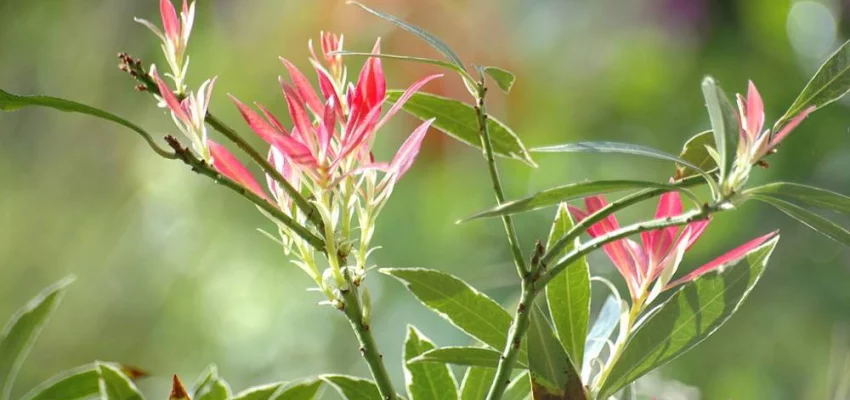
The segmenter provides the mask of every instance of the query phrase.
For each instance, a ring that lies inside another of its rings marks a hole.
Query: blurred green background
[[[156,375],[139,383],[153,397],[166,396],[172,372],[190,382],[212,361],[237,391],[254,384],[334,372],[367,375],[346,321],[332,308],[316,306],[320,295],[304,291],[310,281],[255,229],[269,224],[252,206],[176,163],[160,159],[129,131],[91,118],[36,108],[0,116],[0,321],[44,286],[71,272],[79,277],[24,366],[15,393],[20,394],[58,371],[98,359],[137,365]],[[512,94],[490,93],[491,112],[509,123],[529,146],[584,140],[613,140],[640,143],[677,153],[688,136],[709,127],[698,84],[705,73],[717,77],[729,92],[743,92],[750,78],[761,88],[770,122],[784,111],[823,59],[849,35],[850,2],[834,0],[525,0],[370,0],[367,4],[404,17],[445,39],[469,63],[502,66],[519,76]],[[685,261],[690,269],[749,238],[780,227],[783,238],[762,281],[737,316],[701,346],[662,369],[664,376],[697,388],[702,399],[827,399],[835,370],[830,359],[844,360],[850,339],[841,333],[850,321],[850,251],[759,204],[745,204],[738,212],[720,215]],[[164,66],[155,36],[131,19],[136,16],[159,22],[154,0],[0,0],[0,87],[19,94],[39,93],[71,98],[118,113],[157,133],[177,133],[169,118],[117,68],[116,52],[124,51]],[[379,35],[386,53],[436,56],[424,43],[340,0],[200,0],[191,45],[190,85],[219,75],[211,110],[246,132],[226,94],[264,103],[283,116],[285,108],[276,79],[285,72],[276,58],[282,55],[308,68],[306,42],[323,30],[345,33],[347,49],[365,51]],[[481,153],[434,132],[428,135],[418,162],[397,187],[381,218],[375,243],[384,247],[373,256],[379,266],[423,266],[455,273],[507,305],[519,292],[499,221],[454,224],[455,220],[494,203]],[[850,116],[845,103],[831,106],[806,120],[754,181],[786,179],[850,193]],[[664,162],[602,155],[543,155],[536,170],[512,161],[501,161],[509,198],[576,180],[620,177],[666,180],[673,168]],[[464,335],[419,305],[397,282],[375,273],[367,280],[374,299],[374,328],[397,383],[401,383],[400,354],[406,323],[415,324],[440,345],[468,343]],[[377,157],[388,159],[416,122],[404,115],[380,134]],[[525,249],[547,234],[553,209],[517,218]],[[384,61],[391,87],[401,87],[434,70],[427,66]],[[456,77],[429,84],[426,90],[461,98],[467,95]],[[595,273],[615,277],[610,263],[599,253],[590,258]],[[646,217],[652,203],[621,218]]]

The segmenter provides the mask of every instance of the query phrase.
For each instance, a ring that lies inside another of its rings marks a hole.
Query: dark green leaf
[[[4,91],[0,89],[0,110],[5,111],[11,111],[30,106],[41,106],[67,112],[81,113],[117,123],[138,133],[150,146],[155,151],[160,155],[167,158],[176,158],[173,153],[160,147],[153,139],[151,135],[139,126],[118,116],[97,108],[80,103],[55,97],[43,96],[19,96]]]
[[[736,111],[723,91],[713,78],[707,76],[702,83],[702,89],[709,114],[717,152],[720,158],[718,162],[721,182],[725,180],[732,168],[739,136],[739,124]],[[684,164],[692,168],[692,165]]]
[[[814,230],[837,242],[850,246],[850,231],[842,227],[831,220],[821,216],[787,201],[765,194],[750,194],[751,197],[771,205],[786,214]]]
[[[488,393],[495,376],[496,370],[492,368],[476,367],[469,367],[467,370],[461,385],[461,400],[478,400],[485,399]]]
[[[506,390],[502,400],[525,400],[529,398],[531,394],[531,381],[527,372],[524,372],[512,380]]]
[[[586,258],[582,257],[564,271],[549,282],[545,289],[550,313],[559,339],[571,360],[578,366],[583,365],[584,346],[588,331],[588,324],[590,309],[590,277],[589,268]],[[559,207],[550,231],[547,243],[548,250],[573,227],[574,223],[565,203]],[[565,247],[561,253],[566,254],[574,248],[572,244]]]
[[[700,133],[692,137],[686,142],[680,155],[681,158],[698,167],[703,171],[710,171],[717,168],[717,163],[708,151],[708,148],[715,148],[713,131],[709,130]],[[677,164],[676,171],[676,179],[679,180],[693,176],[698,175],[699,171],[682,164]]]
[[[459,365],[496,368],[501,357],[501,352],[489,348],[469,347],[464,347],[460,346],[454,347],[446,347],[438,348],[425,352],[409,361],[412,363],[445,363]],[[526,368],[526,362],[524,359],[520,359],[515,364],[516,368]]]
[[[322,380],[314,379],[313,379],[287,385],[273,400],[312,400],[319,397],[323,384]]]
[[[277,398],[276,393],[287,383],[283,382],[274,383],[248,388],[237,394],[232,398],[235,400],[276,400]]]
[[[434,344],[413,326],[408,326],[408,332],[405,342],[403,356],[404,360],[406,387],[410,400],[423,400],[458,399],[458,390],[456,381],[448,365],[439,363],[409,363],[412,359],[426,352],[435,348]]]
[[[721,268],[719,273],[704,275],[686,284],[661,305],[660,309],[637,328],[626,344],[621,357],[602,386],[599,398],[606,398],[646,373],[678,357],[708,337],[724,324],[742,304],[763,273],[770,255],[778,242],[778,235],[749,253],[745,258],[748,265],[728,266]]]
[[[401,28],[413,34],[426,42],[443,55],[451,62],[463,69],[464,67],[462,62],[454,51],[440,39],[420,28],[410,24],[394,16],[370,8],[358,2],[349,0],[347,3],[356,5],[378,17],[392,23]]]
[[[482,71],[491,77],[496,83],[503,92],[508,93],[511,89],[515,81],[515,75],[509,71],[498,67],[490,66],[482,67]]]
[[[680,187],[673,185],[646,181],[628,180],[604,180],[600,181],[593,181],[581,182],[560,186],[542,191],[525,198],[506,202],[494,208],[480,212],[459,221],[464,222],[476,219],[509,215],[536,210],[568,201],[579,199],[590,196],[632,189],[659,188],[688,192]]]
[[[324,381],[334,388],[344,398],[350,400],[381,400],[380,392],[377,386],[373,381],[351,376],[341,375],[323,375],[319,378]]]
[[[850,89],[850,41],[847,41],[831,55],[810,80],[777,124],[781,125],[806,109],[813,106],[819,109],[824,106],[843,97]]]
[[[94,364],[89,364],[59,374],[51,378],[30,391],[30,392],[23,396],[23,400],[77,400],[88,399],[99,394],[99,374]]]
[[[18,310],[7,323],[0,335],[0,399],[6,400],[10,398],[15,378],[45,323],[58,306],[68,285],[73,282],[74,277],[67,277],[45,289],[23,307]]]
[[[95,364],[99,375],[99,391],[102,400],[142,400],[143,397],[131,380],[126,376],[117,368],[108,364],[99,362]]]
[[[778,182],[750,189],[745,192],[746,194],[765,195],[787,199],[791,199],[813,207],[821,208],[846,214],[850,214],[850,197],[824,189],[795,183],[783,182]]]
[[[539,306],[534,305],[531,310],[530,325],[527,338],[528,342],[528,358],[532,389],[535,399],[566,399],[575,400],[587,398],[579,374],[558,340],[549,323]]]
[[[403,108],[407,112],[423,121],[435,118],[432,126],[454,138],[472,146],[480,149],[482,145],[480,137],[477,115],[473,107],[463,102],[427,93],[420,92],[413,95]],[[522,161],[532,166],[536,166],[525,147],[517,136],[507,125],[492,117],[488,116],[487,123],[494,152],[498,155]],[[387,93],[387,101],[394,104],[403,92],[390,89]]]

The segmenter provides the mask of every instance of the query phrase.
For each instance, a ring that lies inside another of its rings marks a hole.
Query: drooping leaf
[[[63,296],[68,285],[74,281],[74,277],[67,277],[46,288],[23,307],[18,310],[7,323],[0,335],[0,399],[5,400],[10,398],[15,378],[23,363],[46,322],[57,307]]]
[[[777,182],[749,189],[744,193],[749,194],[764,195],[797,201],[806,205],[843,213],[850,214],[850,197],[828,190],[796,183],[784,182]]]
[[[321,375],[320,379],[327,383],[336,390],[344,398],[350,400],[381,400],[380,392],[377,386],[373,381],[356,377],[344,375]]]
[[[725,180],[732,168],[739,136],[739,124],[736,111],[723,91],[713,78],[707,76],[702,83],[702,89],[709,115],[714,138],[715,148],[720,158],[718,163],[721,182]],[[684,164],[692,168],[692,165]]]
[[[102,400],[141,400],[144,398],[130,379],[126,376],[117,368],[108,364],[97,362],[96,369],[99,375],[99,392]]]
[[[411,363],[440,363],[469,366],[473,366],[491,368],[496,368],[501,357],[501,352],[489,348],[453,346],[437,348],[425,352],[409,361]],[[518,359],[514,366],[517,368],[526,368],[526,359]]]
[[[711,171],[717,168],[717,164],[707,148],[716,148],[714,141],[713,131],[709,130],[697,134],[690,138],[684,145],[680,157],[681,158],[696,166],[703,171]],[[683,164],[677,164],[675,178],[679,180],[693,176],[698,175],[699,171],[687,166]]]
[[[277,399],[276,393],[287,383],[283,382],[277,382],[274,383],[257,386],[246,389],[240,392],[233,397],[233,400],[270,400]]]
[[[403,352],[406,386],[408,394],[411,400],[421,400],[458,399],[458,392],[457,383],[447,364],[433,363],[409,363],[412,359],[436,347],[433,343],[413,326],[409,326]]]
[[[316,379],[311,379],[300,382],[289,384],[275,397],[271,400],[312,400],[318,398],[322,391],[323,381]]]
[[[530,321],[530,327],[527,335],[529,371],[531,378],[532,391],[535,399],[563,399],[578,400],[587,398],[581,379],[573,363],[558,340],[548,321],[539,306],[532,306]]]
[[[51,378],[30,391],[30,392],[23,396],[23,400],[80,400],[90,398],[99,394],[99,387],[98,383],[99,377],[95,364],[89,364],[70,370],[61,373]]]
[[[782,125],[801,112],[813,106],[818,109],[843,97],[850,89],[850,40],[835,51],[822,65],[778,122],[777,126]]]
[[[583,365],[584,348],[588,330],[590,307],[590,277],[589,268],[586,258],[582,257],[548,283],[545,290],[550,314],[558,337],[569,357],[578,366]],[[564,202],[558,209],[551,228],[547,243],[548,250],[573,227],[574,222]],[[574,245],[567,245],[561,253],[565,254],[573,249]]]
[[[149,133],[137,125],[129,121],[118,116],[103,110],[80,103],[55,97],[45,96],[21,96],[6,92],[0,89],[0,110],[5,111],[13,111],[30,106],[38,106],[50,108],[61,111],[85,114],[116,123],[132,130],[140,135],[150,146],[155,151],[160,155],[167,158],[175,158],[173,153],[160,147]]]
[[[673,185],[646,181],[630,180],[604,180],[581,182],[551,188],[521,199],[506,202],[491,209],[477,213],[459,221],[464,222],[476,219],[509,215],[531,211],[590,196],[632,189],[659,188],[674,190],[682,190],[687,193],[681,188]]]
[[[504,400],[526,400],[530,398],[531,394],[531,381],[528,372],[524,372],[512,380],[508,386],[502,398]]]
[[[773,196],[765,194],[750,194],[750,197],[761,201],[773,206],[787,215],[797,220],[810,228],[839,243],[850,246],[850,231],[842,227],[831,220],[803,208],[794,204]]]
[[[606,342],[614,331],[620,319],[621,311],[621,306],[620,302],[615,296],[611,295],[606,300],[600,310],[599,314],[594,322],[586,339],[582,369],[582,377],[584,381],[589,381],[592,364],[592,361],[598,357],[605,346]]]
[[[511,89],[516,80],[515,75],[511,72],[501,68],[492,66],[486,66],[481,68],[481,70],[492,78],[503,92],[508,93]]]
[[[404,104],[403,109],[412,115],[424,121],[434,118],[435,119],[431,126],[462,142],[480,149],[482,145],[477,116],[473,107],[463,102],[427,93],[417,92]],[[522,161],[531,166],[536,166],[525,147],[518,137],[507,125],[492,117],[488,116],[487,125],[495,154]],[[394,104],[399,98],[402,92],[397,90],[388,90],[387,95],[387,101]]]
[[[495,376],[496,371],[494,368],[474,367],[469,367],[466,372],[461,385],[461,400],[476,400],[485,399],[488,393]]]
[[[418,27],[408,23],[394,16],[375,10],[355,1],[349,0],[347,3],[356,5],[378,17],[394,24],[402,29],[411,33],[418,37],[430,45],[436,50],[445,56],[448,60],[462,69],[464,68],[463,63],[454,51],[450,47],[437,37]]]
[[[402,282],[419,301],[455,326],[469,335],[494,349],[501,349],[507,342],[507,333],[511,323],[511,316],[506,310],[493,300],[456,277],[439,271],[420,268],[403,269],[385,268],[379,271],[393,277]]]
[[[686,284],[673,295],[631,335],[619,360],[612,369],[608,378],[601,387],[599,398],[606,398],[646,373],[676,358],[707,338],[728,320],[740,306],[758,281],[765,269],[770,255],[778,242],[778,236],[748,253],[743,264],[726,266],[717,273],[704,275]]]

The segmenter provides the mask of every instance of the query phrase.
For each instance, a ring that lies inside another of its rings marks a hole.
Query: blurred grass
[[[135,136],[105,122],[44,110],[27,110],[0,116],[0,316],[7,316],[43,286],[70,272],[80,276],[24,367],[16,394],[60,370],[102,358],[140,366],[156,375],[141,384],[152,393],[165,393],[172,372],[190,381],[213,361],[235,388],[327,372],[367,374],[344,320],[332,309],[315,306],[320,297],[304,291],[309,281],[283,258],[276,246],[254,230],[268,223],[250,206],[177,164],[159,159]],[[593,139],[643,143],[675,153],[689,136],[708,126],[698,85],[703,74],[715,75],[729,92],[741,92],[752,78],[765,97],[768,119],[779,117],[826,54],[813,55],[796,52],[791,42],[812,43],[810,48],[834,48],[848,32],[830,30],[850,17],[845,2],[770,0],[747,1],[671,0],[600,1],[376,0],[367,3],[403,17],[443,37],[467,63],[503,66],[519,76],[512,95],[491,94],[491,111],[511,124],[529,146]],[[749,237],[781,227],[783,239],[761,284],[735,318],[702,346],[666,367],[664,374],[699,388],[704,398],[825,399],[833,328],[850,323],[849,251],[760,205],[747,204],[738,212],[717,217],[705,238],[684,262],[693,267]],[[113,111],[159,133],[174,132],[170,119],[146,97],[132,92],[132,84],[116,67],[115,53],[122,51],[162,64],[155,38],[131,17],[158,18],[155,1],[59,0],[0,0],[0,87],[16,93],[38,93],[71,98]],[[284,108],[275,77],[283,74],[278,55],[307,68],[306,42],[321,30],[345,32],[348,50],[366,50],[379,35],[387,53],[435,56],[427,46],[339,0],[245,2],[201,0],[190,49],[192,85],[218,74],[212,109],[238,128],[245,130],[225,96],[230,92],[246,101],[257,100],[282,113]],[[416,165],[395,190],[377,231],[375,261],[382,266],[424,266],[453,272],[507,304],[516,296],[513,271],[498,221],[454,225],[455,220],[492,204],[485,168],[478,152],[432,132]],[[794,133],[758,179],[805,182],[850,193],[850,145],[847,108],[839,103],[815,114]],[[510,198],[577,179],[624,177],[664,180],[673,170],[666,163],[600,155],[542,155],[536,171],[510,161],[501,162]],[[375,330],[397,382],[401,382],[400,353],[406,323],[414,323],[440,345],[466,343],[466,337],[417,304],[398,284],[375,273],[368,281],[375,301]],[[551,210],[524,215],[517,220],[525,248],[547,233]],[[386,159],[415,125],[403,116],[380,135],[377,156]],[[385,62],[391,87],[403,87],[434,69],[413,64]],[[427,90],[460,98],[467,96],[456,77],[446,77]],[[606,260],[598,254],[591,259],[598,274],[613,272]],[[833,23],[812,17],[812,10],[826,10]]]

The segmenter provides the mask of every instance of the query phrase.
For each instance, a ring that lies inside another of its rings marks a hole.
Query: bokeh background
[[[17,396],[58,371],[99,359],[134,364],[155,374],[139,384],[153,399],[165,397],[172,372],[190,382],[213,362],[236,390],[255,384],[332,372],[367,375],[346,321],[331,308],[316,306],[320,295],[305,291],[310,281],[255,229],[269,224],[251,205],[176,163],[160,159],[129,131],[99,120],[41,109],[0,114],[0,317],[2,321],[41,288],[71,273],[79,278],[41,336],[20,375]],[[677,153],[688,136],[709,127],[698,84],[705,73],[717,77],[729,92],[744,92],[748,78],[754,80],[764,96],[769,121],[781,115],[823,59],[849,35],[850,3],[836,0],[525,0],[370,0],[368,4],[403,17],[444,38],[469,63],[502,66],[519,76],[512,94],[490,93],[490,111],[510,124],[529,146],[584,140],[613,140],[640,143]],[[850,342],[844,331],[850,319],[850,251],[760,204],[745,204],[739,211],[719,216],[684,263],[690,269],[749,238],[780,227],[783,238],[762,281],[737,315],[702,346],[666,366],[661,375],[693,387],[703,399],[828,399]],[[39,93],[71,98],[118,113],[157,133],[176,133],[169,118],[118,69],[115,54],[123,50],[150,62],[164,63],[154,36],[131,17],[159,20],[154,0],[0,0],[0,87],[16,93]],[[347,49],[366,51],[379,35],[387,53],[436,56],[433,50],[409,35],[339,0],[200,0],[191,46],[190,83],[194,86],[213,75],[219,76],[211,110],[246,131],[225,94],[262,102],[284,115],[277,77],[286,74],[276,58],[282,55],[307,68],[307,40],[326,30],[345,33]],[[379,266],[423,266],[455,273],[507,305],[519,292],[499,222],[487,221],[456,225],[455,220],[494,203],[480,152],[433,132],[427,137],[419,161],[399,185],[382,216],[375,243],[384,247],[373,258]],[[850,113],[845,103],[815,113],[787,141],[755,181],[784,180],[814,184],[846,193],[850,190]],[[543,155],[536,170],[512,161],[500,161],[510,198],[576,180],[617,177],[666,180],[673,168],[664,162],[604,155]],[[401,384],[400,353],[406,323],[415,324],[440,345],[469,343],[464,335],[418,304],[398,283],[376,273],[367,281],[375,301],[374,328],[397,383]],[[380,134],[377,156],[388,159],[416,122],[404,115]],[[553,209],[518,217],[524,248],[546,235]],[[430,66],[384,61],[391,87],[401,87],[434,70]],[[447,77],[426,87],[428,91],[461,98],[467,96],[458,79]],[[612,266],[599,253],[590,259],[594,272],[614,277]],[[652,204],[622,216],[625,220],[647,215]],[[351,74],[362,60],[351,60]]]

